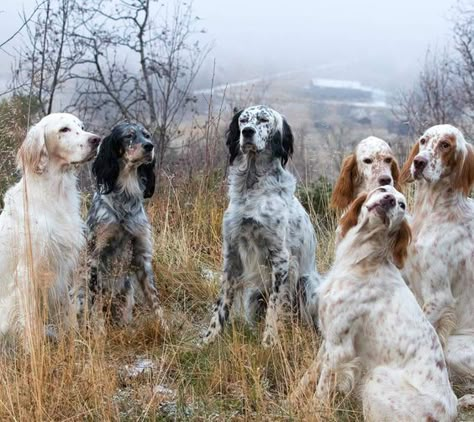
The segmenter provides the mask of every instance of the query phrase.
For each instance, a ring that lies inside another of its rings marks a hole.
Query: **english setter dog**
[[[406,181],[416,180],[415,204],[412,222],[413,242],[410,248],[405,274],[410,286],[429,320],[435,328],[444,346],[447,363],[453,382],[464,386],[466,390],[474,391],[474,201],[468,197],[474,182],[474,148],[457,128],[450,125],[439,125],[428,128],[415,145],[402,171],[401,180]],[[460,405],[474,405],[474,395],[470,394],[463,397],[460,401]]]
[[[342,239],[338,246],[333,266],[320,288],[319,301],[319,318],[323,341],[318,357],[301,381],[300,387],[304,391],[310,383],[317,381],[315,397],[320,401],[327,402],[335,391],[345,394],[355,391],[362,400],[364,420],[377,422],[386,421],[453,421],[457,414],[457,400],[451,388],[442,348],[434,329],[423,313],[414,296],[405,283],[399,271],[407,257],[407,248],[410,241],[410,229],[405,217],[406,203],[404,196],[391,186],[387,185],[359,195],[341,220]]]
[[[373,136],[369,136],[359,142],[354,153],[346,157],[343,162],[340,174],[335,184],[331,200],[331,207],[340,211],[344,211],[360,193],[370,191],[379,186],[388,185],[395,186],[396,190],[400,190],[399,181],[399,166],[390,146],[383,140]],[[341,238],[341,228],[339,225],[336,230],[335,244],[337,245]]]
[[[339,177],[335,184],[331,200],[332,207],[341,211],[347,208],[356,197],[362,192],[370,191],[378,186],[391,185],[400,190],[398,181],[399,177],[399,169],[397,161],[389,145],[383,140],[374,136],[370,136],[360,141],[356,148],[355,152],[346,157],[343,162]]]
[[[31,128],[19,150],[17,158],[18,168],[22,174],[21,180],[7,191],[4,201],[5,206],[0,219],[0,333],[8,337],[18,335],[28,342],[33,332],[43,331],[43,322],[53,329],[44,333],[55,336],[57,328],[73,328],[75,321],[69,297],[72,275],[85,241],[84,224],[80,214],[80,197],[77,187],[76,167],[94,157],[100,139],[97,135],[84,131],[84,124],[73,115],[65,113],[53,113],[43,118]]]
[[[301,315],[306,318],[316,313],[316,289],[319,279],[315,263],[316,236],[308,215],[295,196],[295,177],[284,168],[293,152],[293,137],[290,127],[282,115],[269,107],[260,105],[247,108],[235,114],[227,131],[227,145],[230,155],[229,194],[230,201],[223,220],[223,253],[224,263],[221,292],[216,304],[209,328],[203,339],[204,343],[211,343],[223,329],[237,292],[243,293],[243,305],[246,319],[251,323],[266,308],[265,328],[263,336],[263,345],[272,346],[278,337],[278,319],[285,305],[299,303]]]
[[[151,227],[144,206],[144,199],[152,196],[155,188],[154,157],[154,146],[149,132],[140,124],[122,123],[114,127],[109,135],[103,139],[93,166],[93,173],[96,177],[97,191],[94,195],[87,219],[89,230],[88,248],[91,262],[89,290],[92,309],[101,313],[105,311],[115,323],[121,325],[131,322],[135,301],[135,285],[139,287],[145,299],[163,323],[152,266],[152,256],[153,252]]]

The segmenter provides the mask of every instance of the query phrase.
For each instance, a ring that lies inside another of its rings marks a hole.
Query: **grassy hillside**
[[[125,328],[109,327],[103,332],[82,326],[80,332],[63,339],[58,344],[44,343],[40,331],[30,353],[0,354],[0,420],[42,420],[46,421],[105,420],[209,420],[216,421],[239,420],[257,420],[362,421],[361,409],[352,401],[337,396],[329,409],[309,397],[297,404],[287,400],[317,353],[320,340],[315,332],[288,317],[281,331],[281,343],[271,350],[264,350],[260,345],[263,326],[251,328],[235,318],[215,344],[200,349],[198,342],[210,319],[212,306],[218,294],[221,263],[221,220],[227,203],[225,178],[222,172],[217,171],[206,175],[163,176],[157,193],[147,206],[155,238],[154,267],[158,289],[171,329],[166,333],[146,310],[139,310],[132,324]],[[321,178],[299,187],[298,195],[309,212],[318,236],[317,262],[319,271],[325,273],[333,260],[336,217],[328,208],[331,184]],[[0,150],[9,161],[0,170],[0,189],[4,190],[15,179],[13,161],[14,154],[24,135],[25,128],[17,118],[9,119],[6,112],[0,115]],[[317,155],[328,150],[328,145],[313,143],[311,150]],[[87,272],[83,265],[76,273],[77,282],[83,280]],[[91,195],[84,194],[84,214]],[[222,135],[217,133],[213,142],[222,143]],[[459,420],[474,420],[474,415],[464,415]],[[299,150],[295,162],[306,150]],[[11,121],[20,122],[13,127]]]
[[[294,407],[287,403],[287,397],[315,355],[319,342],[317,335],[309,328],[288,320],[282,333],[280,345],[272,350],[265,350],[260,346],[261,326],[252,329],[236,320],[230,324],[218,342],[205,348],[198,348],[197,342],[210,317],[211,306],[218,294],[221,241],[221,219],[226,202],[223,178],[202,179],[184,185],[164,184],[148,209],[155,233],[155,253],[154,266],[160,293],[171,328],[168,334],[145,312],[138,314],[132,325],[123,329],[109,327],[104,334],[84,329],[78,335],[62,340],[58,345],[40,342],[30,354],[4,355],[0,362],[0,419],[33,420],[242,420],[360,420],[360,413],[350,402],[341,402],[333,409],[321,409],[316,406]],[[324,270],[328,268],[332,252],[333,217],[319,216],[312,212],[312,220],[319,229],[319,267]]]

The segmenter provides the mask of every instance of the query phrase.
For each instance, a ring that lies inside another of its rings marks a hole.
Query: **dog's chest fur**
[[[149,224],[144,209],[142,201],[138,198],[134,201],[133,198],[123,198],[117,194],[112,194],[108,195],[95,195],[93,205],[88,217],[87,224],[96,237],[96,244],[102,242],[102,236],[106,239],[107,247],[103,249],[107,259],[112,265],[108,266],[115,276],[126,272],[130,265],[132,254],[133,240],[141,236],[149,230]],[[102,230],[95,227],[102,227]]]

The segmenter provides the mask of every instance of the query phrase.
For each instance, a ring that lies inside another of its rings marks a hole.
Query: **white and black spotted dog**
[[[111,132],[102,142],[97,156],[93,164],[93,173],[96,178],[97,189],[87,219],[89,230],[88,247],[91,264],[89,284],[91,305],[94,311],[105,312],[111,317],[112,321],[120,325],[130,322],[135,301],[135,286],[139,286],[145,300],[151,307],[158,317],[162,317],[152,266],[152,239],[151,228],[144,207],[144,199],[152,196],[155,188],[154,157],[154,146],[149,132],[140,124],[122,123],[114,127]]]
[[[309,216],[295,196],[296,181],[292,174],[284,168],[293,151],[293,135],[284,117],[270,108],[260,105],[247,108],[235,114],[227,132],[227,144],[230,154],[229,195],[230,201],[223,220],[223,253],[224,263],[221,292],[216,304],[209,328],[203,339],[204,344],[211,343],[223,329],[237,293],[242,293],[243,310],[247,321],[252,322],[266,306],[266,315],[263,345],[272,346],[278,338],[278,319],[285,305],[299,304],[302,315],[306,317],[317,315],[315,290],[320,281],[315,264],[316,237]]]

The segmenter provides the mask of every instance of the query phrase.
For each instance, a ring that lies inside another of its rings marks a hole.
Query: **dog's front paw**
[[[219,333],[217,330],[213,330],[212,328],[209,328],[206,332],[201,338],[199,345],[202,347],[206,346],[213,343],[216,339]]]
[[[266,329],[263,336],[262,343],[263,347],[267,348],[271,348],[273,347],[277,344],[278,336],[274,329]]]
[[[458,407],[461,408],[470,408],[474,407],[474,394],[467,394],[458,399]]]
[[[170,331],[170,327],[164,315],[163,310],[161,307],[157,307],[155,310],[155,314],[158,320],[161,327],[165,333],[169,333]]]

